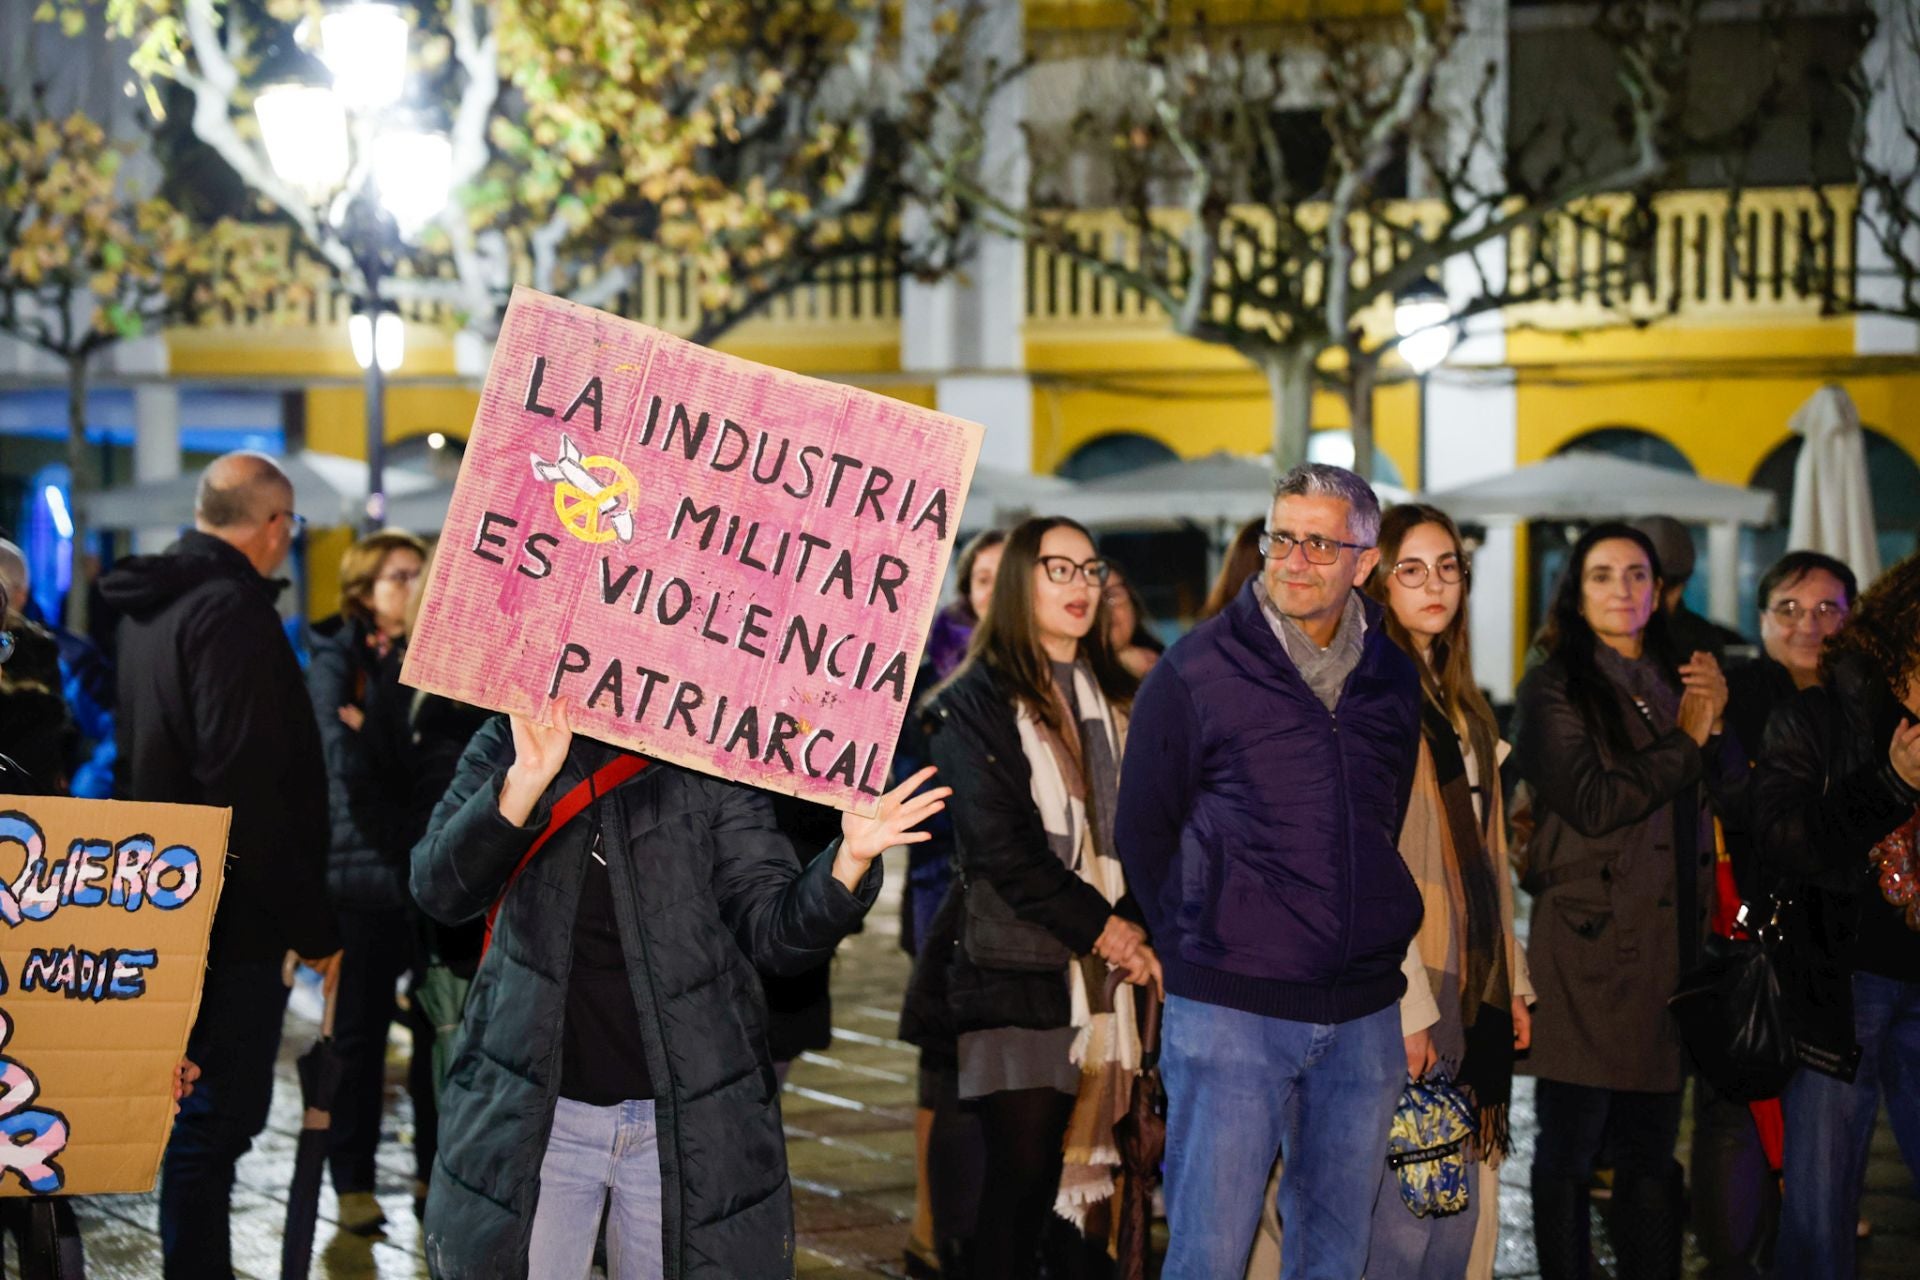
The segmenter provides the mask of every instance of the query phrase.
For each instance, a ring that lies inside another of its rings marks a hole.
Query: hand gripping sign
[[[507,311],[405,664],[406,683],[473,704],[543,720],[553,698],[565,699],[576,731],[669,762],[866,813],[882,794],[983,435],[980,426],[886,397],[748,362],[573,303],[519,288]]]
[[[201,807],[0,795],[0,1195],[144,1192],[152,1188],[172,1122],[172,1080],[197,1012],[212,919],[222,881],[229,811]]]

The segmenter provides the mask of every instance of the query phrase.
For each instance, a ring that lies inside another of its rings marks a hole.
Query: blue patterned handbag
[[[1462,1212],[1469,1207],[1468,1162],[1474,1157],[1468,1148],[1477,1128],[1476,1117],[1463,1094],[1446,1076],[1440,1075],[1407,1084],[1389,1131],[1387,1162],[1397,1175],[1403,1202],[1419,1217],[1446,1216]]]

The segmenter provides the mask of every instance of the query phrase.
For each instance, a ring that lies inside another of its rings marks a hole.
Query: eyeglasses
[[[408,585],[422,577],[424,572],[420,569],[408,569],[390,570],[377,575],[375,581],[380,582],[386,582],[401,585]]]
[[[274,517],[286,519],[292,527],[293,531],[296,536],[304,533],[308,527],[308,521],[306,517],[293,510],[289,509],[276,512]]]
[[[1459,555],[1449,554],[1441,557],[1438,562],[1430,566],[1428,562],[1412,557],[1400,560],[1392,566],[1391,573],[1395,580],[1405,588],[1414,589],[1421,587],[1428,581],[1430,573],[1437,574],[1439,581],[1445,584],[1455,584],[1461,582],[1467,573],[1467,565]]]
[[[1809,609],[1801,605],[1799,601],[1789,599],[1770,606],[1764,610],[1784,626],[1790,627],[1798,623],[1800,619],[1809,615],[1822,624],[1827,624],[1845,618],[1848,612],[1847,606],[1837,601],[1825,600],[1819,602]]]
[[[1302,537],[1279,531],[1265,531],[1260,535],[1258,546],[1262,556],[1283,562],[1289,558],[1295,546],[1299,546],[1308,564],[1329,565],[1337,562],[1341,548],[1359,551],[1370,550],[1372,545],[1346,542],[1315,535]]]
[[[1051,583],[1063,585],[1073,582],[1077,576],[1090,583],[1098,585],[1105,583],[1111,571],[1111,566],[1106,560],[1097,558],[1079,564],[1064,556],[1039,556],[1037,562]]]

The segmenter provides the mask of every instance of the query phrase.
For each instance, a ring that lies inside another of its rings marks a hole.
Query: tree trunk
[[[87,403],[88,357],[84,354],[67,356],[68,429],[67,458],[69,468],[68,507],[72,523],[71,550],[71,577],[63,623],[66,631],[85,636],[88,628],[88,594],[91,581],[87,553],[87,530],[85,522],[83,496],[95,490],[92,452],[87,437]]]
[[[1275,350],[1260,362],[1269,385],[1272,421],[1273,463],[1278,475],[1306,461],[1308,440],[1311,430],[1311,410],[1317,349],[1292,347]]]
[[[1378,366],[1377,359],[1349,344],[1347,348],[1348,366],[1346,392],[1354,457],[1352,469],[1370,484],[1374,477],[1375,436],[1374,427],[1374,395]]]

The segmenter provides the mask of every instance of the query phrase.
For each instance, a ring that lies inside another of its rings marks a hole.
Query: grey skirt
[[[1069,1060],[1069,1052],[1077,1031],[1071,1027],[1047,1030],[1007,1027],[960,1033],[958,1039],[959,1097],[973,1100],[996,1092],[1049,1087],[1072,1096],[1078,1092],[1080,1069]]]

